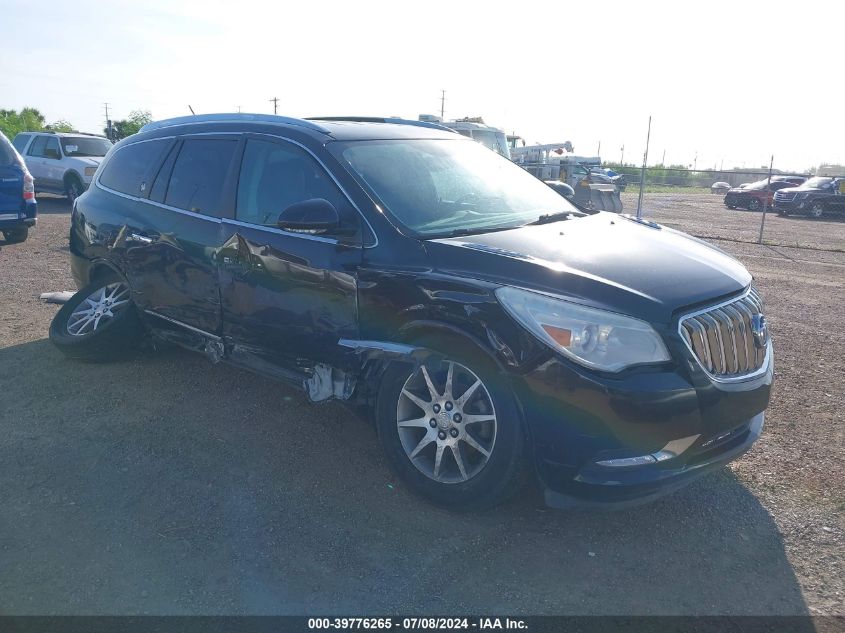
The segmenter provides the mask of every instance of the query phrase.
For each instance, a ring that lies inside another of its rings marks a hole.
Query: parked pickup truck
[[[813,177],[799,187],[786,188],[775,193],[774,200],[774,208],[780,215],[799,214],[819,218],[825,214],[845,214],[845,177]]]

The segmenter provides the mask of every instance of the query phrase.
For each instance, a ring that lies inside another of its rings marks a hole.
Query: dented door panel
[[[361,259],[361,249],[337,244],[333,241],[286,233],[280,230],[224,220],[223,227],[226,237],[218,255],[223,319],[224,338],[235,345],[240,356],[255,357],[256,361],[284,365],[309,366],[316,362],[343,365],[349,351],[338,346],[339,339],[358,337],[357,272]]]

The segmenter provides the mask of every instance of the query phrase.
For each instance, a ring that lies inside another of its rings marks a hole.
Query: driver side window
[[[315,198],[325,199],[334,205],[342,219],[350,217],[348,201],[318,163],[304,150],[291,144],[250,139],[246,142],[238,185],[236,219],[251,224],[276,227],[280,213],[292,204]]]

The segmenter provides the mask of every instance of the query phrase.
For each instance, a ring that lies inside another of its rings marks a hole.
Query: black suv
[[[774,195],[774,208],[780,215],[801,214],[815,218],[819,218],[827,213],[834,214],[845,214],[845,177],[814,177],[797,187],[782,189]]]
[[[187,117],[150,124],[109,151],[90,188],[73,207],[70,238],[73,274],[81,290],[59,311],[50,329],[51,340],[69,357],[92,361],[114,358],[154,336],[302,387],[313,401],[340,398],[370,412],[389,461],[409,487],[443,505],[464,508],[488,506],[512,493],[527,463],[543,483],[549,505],[628,502],[652,498],[744,453],[760,435],[773,377],[772,353],[758,293],[746,268],[716,248],[666,227],[610,213],[582,214],[549,187],[503,157],[439,125],[393,119],[313,120],[233,114]]]

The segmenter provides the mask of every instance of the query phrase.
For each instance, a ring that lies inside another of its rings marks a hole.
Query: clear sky
[[[4,43],[0,66],[0,108],[38,107],[49,120],[67,119],[83,132],[103,130],[103,103],[109,101],[113,118],[123,118],[133,109],[149,109],[156,119],[189,114],[188,104],[197,112],[273,112],[270,98],[279,97],[279,113],[294,116],[340,114],[416,116],[421,113],[440,113],[440,89],[446,89],[445,117],[483,116],[487,122],[523,136],[530,143],[572,141],[577,153],[595,155],[599,143],[605,160],[619,160],[623,144],[626,162],[641,162],[648,116],[653,116],[649,163],[681,163],[701,167],[760,167],[774,154],[776,168],[802,170],[822,162],[845,164],[845,82],[844,77],[845,3],[709,2],[531,2],[397,1],[287,2],[155,0],[64,1],[0,0],[0,26]]]

